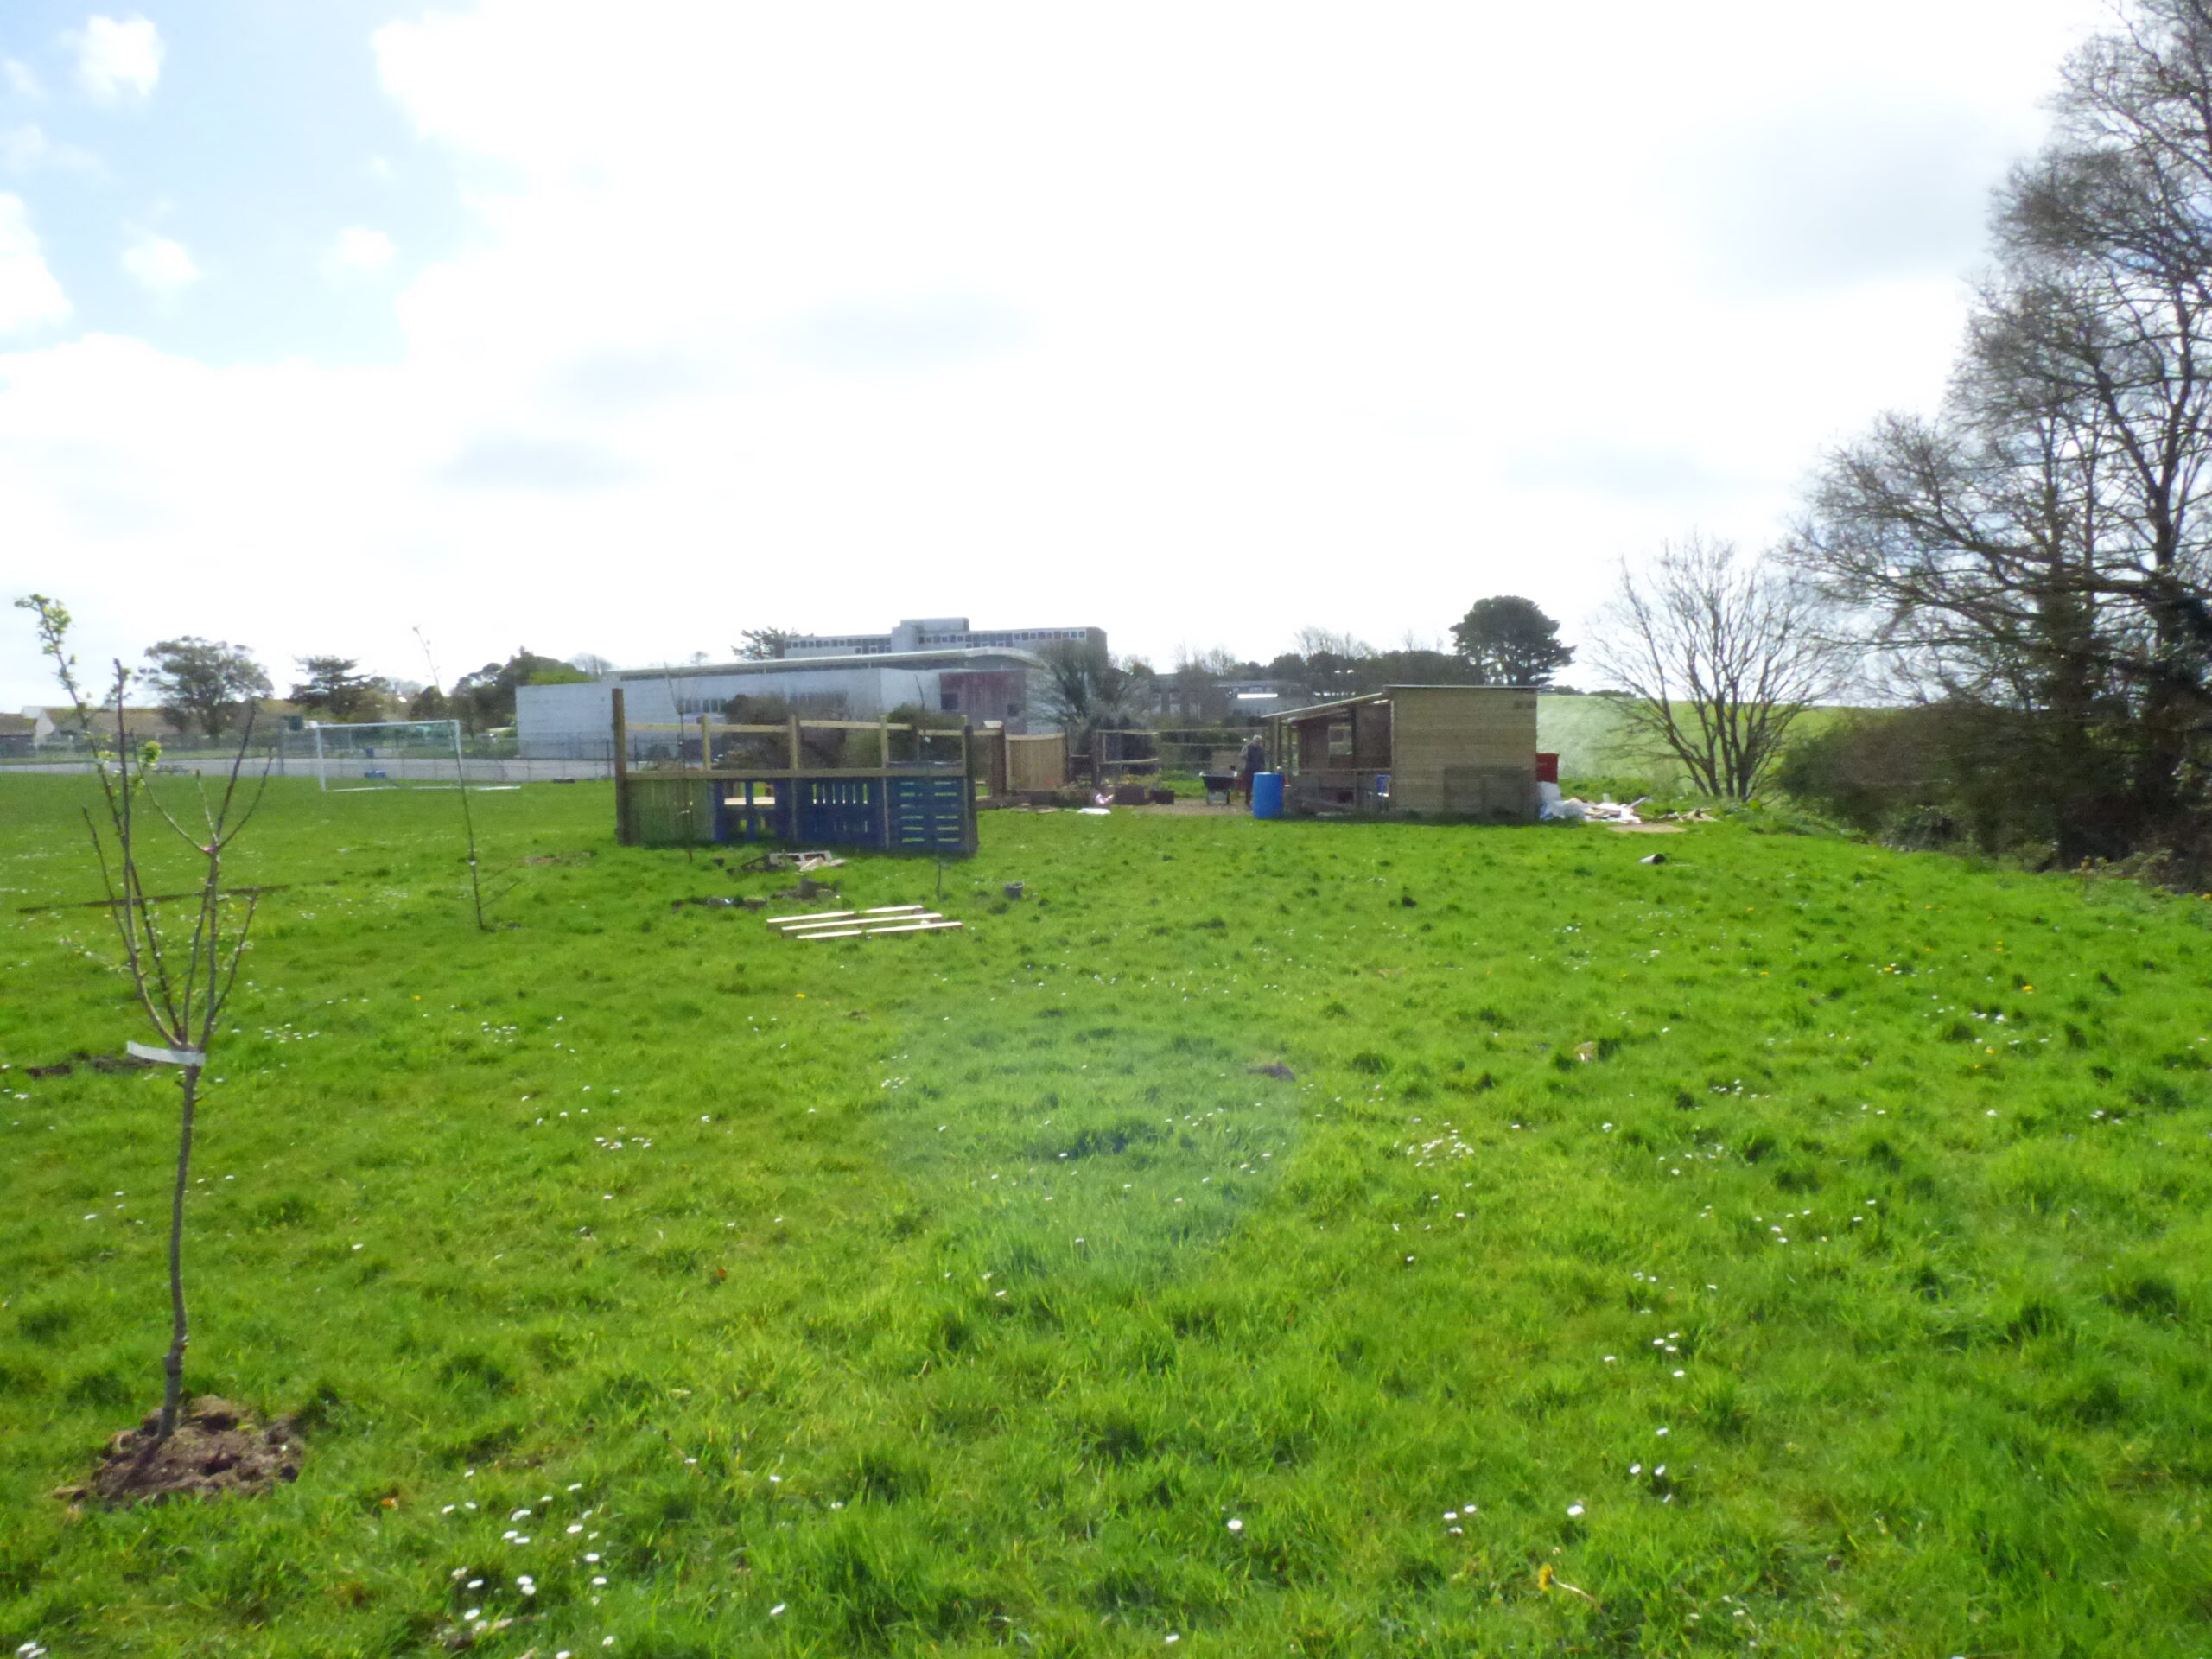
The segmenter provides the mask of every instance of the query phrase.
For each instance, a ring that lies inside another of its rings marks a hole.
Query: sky
[[[201,0],[127,10],[16,0],[0,10],[0,599],[37,590],[67,603],[87,663],[188,633],[250,645],[282,690],[309,653],[419,682],[530,650],[643,664],[728,657],[743,630],[886,631],[902,616],[969,615],[977,626],[1094,626],[1160,666],[1213,646],[1266,660],[1311,625],[1389,645],[1435,642],[1481,596],[1525,594],[1579,636],[1621,567],[1694,530],[1761,548],[1782,532],[1820,455],[1889,408],[1929,408],[1942,393],[1983,251],[1988,194],[2040,142],[2060,62],[2111,15],[2102,0],[1713,0],[1311,4],[761,3],[729,0]],[[0,608],[0,709],[51,699],[25,613]]]

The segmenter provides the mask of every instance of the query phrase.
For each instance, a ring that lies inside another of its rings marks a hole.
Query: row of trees
[[[1395,648],[1379,649],[1348,633],[1317,627],[1302,628],[1294,639],[1294,649],[1268,660],[1240,659],[1224,649],[1184,652],[1172,670],[1161,671],[1140,657],[1105,664],[1095,650],[1075,648],[1053,652],[1055,681],[1073,675],[1103,686],[1126,680],[1129,708],[1148,709],[1169,706],[1187,717],[1218,718],[1231,713],[1221,688],[1238,682],[1268,681],[1299,688],[1319,700],[1361,694],[1389,684],[1497,684],[1542,687],[1574,658],[1574,650],[1558,642],[1559,624],[1524,597],[1495,596],[1478,601],[1451,631],[1452,648],[1409,639]]]
[[[1801,518],[1784,543],[1755,562],[1694,538],[1622,578],[1618,597],[1594,630],[1592,663],[1636,723],[1716,792],[1745,796],[1769,775],[1868,829],[1931,843],[1954,838],[2060,862],[2149,856],[2194,887],[2212,879],[2212,0],[2128,0],[2113,30],[2088,42],[2065,67],[2051,139],[1998,194],[1990,258],[1948,395],[1932,416],[1892,414],[1823,460]],[[1871,705],[1787,747],[1782,742],[1805,709],[1850,689]]]
[[[2040,842],[2063,861],[2157,852],[2202,870],[2211,851],[2212,569],[2208,568],[2207,465],[2212,459],[2212,0],[2133,0],[2116,30],[2090,41],[2065,67],[2052,139],[2001,191],[1993,215],[1991,273],[1980,287],[1948,398],[1932,418],[1893,415],[1828,459],[1787,559],[1846,614],[1881,667],[1881,688],[1910,707],[1847,726],[1808,752],[1793,781],[1866,817],[1908,817],[2003,848]]]
[[[387,720],[459,718],[471,733],[512,725],[515,716],[515,693],[519,685],[588,680],[605,664],[598,658],[584,659],[591,668],[522,650],[503,663],[494,661],[458,678],[449,691],[430,685],[364,674],[357,660],[327,654],[296,658],[300,677],[291,683],[283,699],[307,716],[340,723]],[[247,646],[191,635],[157,643],[143,653],[148,665],[135,677],[175,730],[218,740],[243,725],[276,694],[272,680]]]
[[[1043,649],[1046,671],[1039,696],[1040,715],[1071,733],[1148,726],[1163,709],[1188,720],[1213,724],[1236,716],[1225,689],[1239,682],[1265,681],[1296,688],[1317,700],[1357,695],[1392,683],[1544,685],[1575,653],[1557,641],[1558,624],[1525,598],[1503,596],[1480,601],[1453,629],[1453,651],[1409,642],[1394,650],[1378,650],[1348,634],[1317,628],[1300,630],[1294,650],[1266,662],[1238,659],[1224,649],[1186,653],[1165,674],[1141,658],[1116,658],[1097,646],[1064,642]],[[747,644],[782,637],[778,630],[746,635]]]

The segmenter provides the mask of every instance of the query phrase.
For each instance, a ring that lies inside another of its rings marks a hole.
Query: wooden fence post
[[[973,727],[971,719],[963,716],[961,740],[960,797],[962,804],[962,844],[963,852],[972,856],[978,848],[973,768]]]
[[[617,685],[611,691],[613,754],[617,822],[616,830],[618,844],[632,845],[625,696],[624,690]]]

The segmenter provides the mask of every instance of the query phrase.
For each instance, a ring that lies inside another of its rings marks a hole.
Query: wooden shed
[[[1529,821],[1537,817],[1537,693],[1531,689],[1410,685],[1268,715],[1271,763],[1285,775],[1285,811],[1294,816],[1358,816]]]

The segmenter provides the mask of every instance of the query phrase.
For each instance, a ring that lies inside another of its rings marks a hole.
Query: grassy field
[[[1549,694],[1538,698],[1539,748],[1560,754],[1563,781],[1570,792],[1579,789],[1593,798],[1605,791],[1624,797],[1648,792],[1663,796],[1694,791],[1688,771],[1674,757],[1655,748],[1629,724],[1619,702],[1611,697]],[[1792,727],[1791,741],[1823,729],[1846,710],[1820,707],[1807,710]]]
[[[1644,752],[1630,735],[1614,700],[1591,696],[1553,695],[1541,696],[1538,700],[1538,747],[1560,755],[1563,778],[1597,778],[1649,775],[1669,787],[1688,779],[1678,762],[1661,760]]]
[[[208,1105],[189,1221],[198,1319],[192,1383],[306,1423],[302,1478],[264,1499],[84,1513],[48,1497],[157,1397],[171,1078],[24,1071],[136,1037],[99,910],[19,910],[92,896],[73,779],[0,784],[0,1647],[41,1643],[54,1656],[418,1654],[633,1654],[2201,1655],[2212,1652],[2212,1210],[2205,904],[1721,824],[1677,836],[1009,813],[986,818],[982,856],[944,871],[942,904],[968,932],[817,946],[770,938],[756,916],[671,901],[766,887],[673,853],[613,848],[604,788],[544,786],[477,798],[501,931],[472,925],[450,795],[272,793],[242,874],[302,884],[268,900]],[[861,903],[936,899],[935,866],[866,860],[842,872]]]

